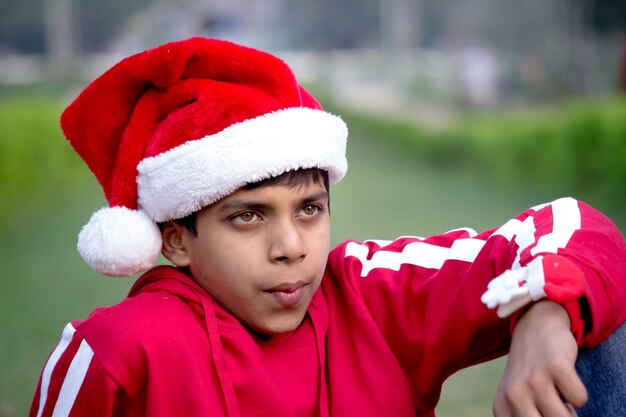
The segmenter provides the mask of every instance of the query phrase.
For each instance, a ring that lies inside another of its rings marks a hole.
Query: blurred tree
[[[379,35],[380,24],[379,13],[379,0],[320,0],[316,1],[304,0],[290,0],[284,2],[281,20],[283,37],[291,47],[302,47],[318,49],[370,47],[380,46]]]
[[[409,49],[415,45],[415,37],[420,29],[420,15],[417,11],[421,2],[420,0],[380,0],[380,27],[382,46],[392,51],[400,53]]]
[[[75,8],[76,26],[78,31],[81,44],[81,50],[86,51],[100,51],[106,49],[108,43],[123,27],[128,20],[139,11],[144,10],[155,1],[151,0],[136,0],[132,1],[122,0],[82,0],[78,1],[74,1]]]
[[[154,0],[136,0],[132,1],[118,0],[68,0],[72,10],[73,26],[77,32],[73,37],[80,40],[80,44],[76,46],[83,51],[96,51],[105,49],[108,42],[124,25],[134,14],[152,4]],[[43,0],[0,0],[0,48],[25,53],[46,53],[47,45],[46,13],[54,13],[53,9],[47,8]]]
[[[43,0],[0,0],[0,49],[11,50],[30,53],[43,53],[45,49],[44,13]]]
[[[52,74],[55,78],[62,79],[68,76],[73,66],[75,49],[74,44],[74,39],[71,4],[71,0],[45,0],[46,30],[46,41],[48,64]]]
[[[569,53],[570,61],[570,85],[573,90],[579,92],[585,92],[597,90],[597,86],[593,85],[598,82],[592,77],[598,72],[593,70],[592,65],[598,65],[598,59],[594,55],[594,38],[606,36],[612,36],[616,33],[622,33],[622,42],[626,42],[626,2],[614,0],[565,0],[569,11],[569,19],[568,32],[570,49]],[[618,64],[622,66],[621,71],[625,71],[626,62]]]
[[[566,0],[567,4],[569,51],[569,85],[571,90],[578,93],[584,93],[590,90],[593,82],[591,76],[593,73],[591,67],[595,62],[591,45],[591,40],[594,35],[593,30],[587,23],[593,15],[593,6],[594,0]]]
[[[592,12],[588,24],[592,25],[598,33],[602,34],[617,31],[626,32],[626,1],[620,0],[594,0],[593,3]]]
[[[593,27],[598,34],[603,35],[609,35],[615,32],[621,33],[621,48],[619,60],[618,79],[619,86],[622,92],[626,94],[626,1],[620,0],[595,0],[593,4],[592,15],[587,23]]]

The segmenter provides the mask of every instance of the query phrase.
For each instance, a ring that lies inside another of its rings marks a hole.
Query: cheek
[[[319,263],[325,265],[326,263],[330,248],[330,231],[326,229],[322,229],[317,233],[312,236],[309,247],[311,248],[310,255]]]
[[[236,262],[231,259],[209,257],[205,257],[201,262],[196,263],[196,268],[192,269],[193,278],[209,293],[216,299],[227,307],[231,308],[232,300],[237,298],[241,281],[238,277],[246,276],[246,271],[241,265],[242,261]]]
[[[192,271],[196,279],[201,279],[205,281],[211,281],[211,277],[218,276],[223,273],[222,269],[232,264],[228,256],[231,252],[223,245],[213,243],[219,241],[209,236],[201,236],[193,248],[191,266]]]
[[[328,252],[330,245],[331,235],[330,222],[330,218],[326,217],[322,223],[318,231],[318,241],[323,248],[325,248],[325,251]]]
[[[258,268],[258,254],[252,249],[259,245],[251,245],[250,242],[243,242],[239,241],[235,242],[223,238],[214,240],[212,245],[205,247],[205,253],[198,253],[198,263],[202,265],[202,274],[205,280],[210,281],[215,285],[222,286],[237,286],[242,276],[251,276]]]

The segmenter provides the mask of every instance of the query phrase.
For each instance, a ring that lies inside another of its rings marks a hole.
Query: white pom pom
[[[162,244],[161,234],[157,225],[144,212],[117,206],[119,207],[106,207],[94,213],[79,235],[77,248],[84,260],[96,271],[104,275],[121,277],[130,276],[148,269],[153,265],[160,253]]]

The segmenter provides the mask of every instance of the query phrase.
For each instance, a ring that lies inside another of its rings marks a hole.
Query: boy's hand
[[[587,402],[587,392],[575,369],[575,362],[578,350],[576,342],[569,328],[569,318],[564,308],[551,301],[541,301],[532,306],[519,320],[514,330],[509,357],[493,406],[493,412],[496,417],[549,417],[576,416],[573,406],[579,408]]]

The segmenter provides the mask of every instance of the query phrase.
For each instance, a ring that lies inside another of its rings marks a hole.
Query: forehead
[[[308,169],[302,169],[291,171],[287,171],[280,175],[244,185],[242,188],[247,189],[252,189],[265,186],[274,185],[284,185],[290,187],[296,187],[304,184],[315,183],[322,183],[328,191],[329,185],[328,173],[326,171],[314,168],[310,168]]]
[[[238,200],[242,209],[247,205],[254,209],[253,204],[261,204],[261,199],[270,199],[274,198],[287,199],[292,199],[297,201],[311,199],[307,194],[319,194],[328,201],[329,197],[329,183],[327,171],[313,168],[311,169],[302,169],[294,171],[289,171],[277,176],[244,185],[221,199],[202,208],[197,214],[209,211],[214,212],[228,203],[227,208],[234,206],[234,201]],[[313,201],[321,196],[313,196]]]
[[[328,192],[322,182],[310,182],[309,183],[291,184],[267,184],[253,188],[241,188],[230,194],[212,205],[218,207],[231,206],[237,204],[253,204],[254,202],[263,203],[299,202],[306,200],[313,200],[328,197]]]

